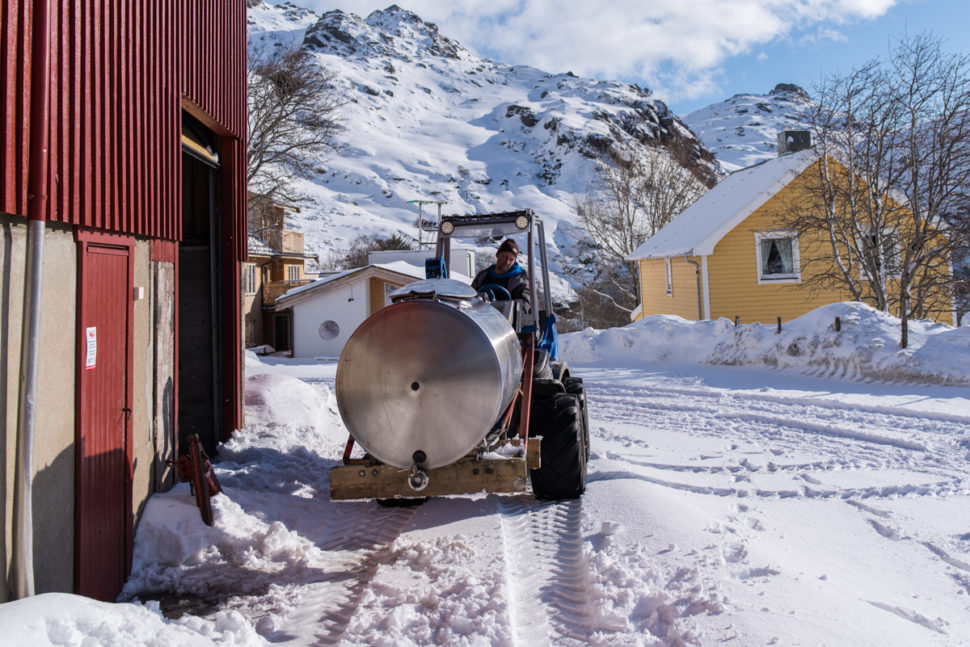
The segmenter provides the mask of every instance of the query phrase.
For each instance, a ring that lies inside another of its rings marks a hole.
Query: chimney
[[[777,151],[779,156],[785,154],[792,153],[811,148],[812,145],[810,132],[806,130],[793,130],[789,131],[782,131],[777,134]]]

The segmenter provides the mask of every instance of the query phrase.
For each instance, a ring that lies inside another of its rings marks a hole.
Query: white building
[[[425,278],[424,269],[403,261],[371,265],[330,275],[306,285],[290,290],[276,300],[276,311],[291,310],[293,348],[293,357],[338,357],[349,337],[365,319],[390,303],[389,294],[400,287]],[[471,279],[457,274],[451,277],[469,283]]]

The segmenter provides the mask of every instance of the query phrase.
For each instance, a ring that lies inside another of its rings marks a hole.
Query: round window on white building
[[[325,340],[331,340],[336,338],[340,333],[340,328],[338,323],[332,320],[327,320],[320,324],[318,332],[321,338]]]

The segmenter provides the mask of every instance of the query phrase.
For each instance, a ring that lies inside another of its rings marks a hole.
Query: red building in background
[[[134,523],[150,494],[174,483],[165,459],[176,457],[180,438],[197,432],[210,452],[242,423],[242,367],[239,265],[246,257],[246,4],[240,0],[0,0],[0,385],[0,484],[3,488],[3,533],[0,537],[0,601],[32,592],[65,591],[113,600],[130,571]]]

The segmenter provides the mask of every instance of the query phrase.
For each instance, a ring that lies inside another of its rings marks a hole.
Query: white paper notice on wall
[[[96,327],[88,327],[86,330],[86,351],[85,370],[91,370],[95,368],[97,355],[97,334]]]

